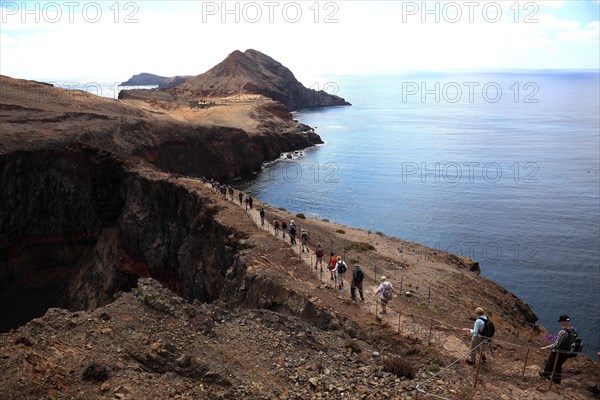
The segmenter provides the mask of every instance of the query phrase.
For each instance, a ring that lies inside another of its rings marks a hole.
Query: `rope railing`
[[[415,385],[415,399],[417,399],[419,393],[423,394],[427,396],[432,397],[439,399],[445,400],[449,400],[448,398],[431,393],[428,393],[423,387],[435,379],[436,380],[445,372],[471,355],[471,351],[481,351],[485,342],[481,342],[480,344],[476,346],[473,350],[470,350],[445,367],[441,369],[436,373],[427,379]],[[481,365],[478,363],[478,367]],[[481,362],[481,356],[480,359]]]
[[[326,268],[328,258],[331,252],[337,255],[341,255],[343,260],[355,260],[360,263],[361,254],[347,248],[347,243],[335,241],[328,234],[312,227],[308,239],[309,250],[306,256],[310,272],[316,271],[323,282],[323,272],[329,272]],[[422,338],[428,347],[433,343],[440,343],[447,335],[444,330],[453,330],[458,331],[462,328],[429,316],[404,312],[401,309],[398,313],[397,332],[404,336],[404,330],[413,337]],[[278,233],[274,228],[273,221],[285,218],[288,223],[285,239],[289,238],[289,221],[285,215],[286,211],[274,211],[270,206],[258,201],[253,202],[252,207],[244,201],[240,202],[238,196],[232,195],[229,189],[222,190],[213,186],[213,191],[222,195],[223,197],[249,211],[250,218],[261,228],[269,233],[284,237],[280,226]],[[302,261],[301,242],[300,233],[303,225],[301,221],[296,221],[297,232],[295,245],[299,250],[294,250],[293,244],[287,241],[279,246],[268,247],[268,251],[271,255],[271,263],[284,263],[291,260],[291,254],[297,254],[297,260]],[[530,354],[532,350],[536,351],[540,348],[511,342],[495,337],[491,340],[485,340],[472,350],[479,350],[479,360],[475,377],[474,386],[476,388],[482,362],[483,344],[489,345],[492,350],[494,345],[523,349],[526,353],[520,375],[525,376]],[[433,297],[430,284],[427,288],[427,295],[419,291],[419,286],[413,286],[408,281],[406,287],[410,287],[411,297],[402,297],[407,301],[415,302],[418,310],[427,297],[426,308],[420,310],[420,314],[427,314],[431,306]],[[470,354],[470,350],[424,381],[417,384],[415,388],[415,398],[420,394],[431,397],[447,400],[447,398],[426,391],[423,387],[449,369],[453,367]],[[325,251],[323,261],[325,268],[316,269],[316,257],[310,248],[314,249],[319,242]],[[530,333],[527,341],[531,342],[535,334],[540,329],[538,325],[521,320],[520,325],[526,325],[530,327]],[[390,269],[375,266],[372,281],[379,282],[378,274],[388,274]],[[419,253],[413,248],[413,252],[417,257],[417,261],[424,260],[430,260],[431,256],[423,250]],[[264,206],[265,210],[264,224],[258,216],[250,211],[259,209]],[[463,319],[465,315],[458,315],[449,310],[444,314],[453,316],[457,319]],[[556,361],[550,379],[550,391],[554,378],[557,364]],[[401,276],[399,287],[402,294],[405,279]],[[551,350],[558,353],[570,353],[562,350]],[[375,306],[376,320],[378,319],[377,308]],[[245,199],[247,194],[242,193]],[[424,321],[419,324],[418,320]],[[412,322],[406,321],[412,319]]]

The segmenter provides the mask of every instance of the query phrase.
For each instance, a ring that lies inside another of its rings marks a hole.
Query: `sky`
[[[224,59],[232,51],[253,48],[269,55],[291,69],[301,81],[325,75],[389,74],[405,71],[573,69],[600,69],[600,0],[536,1],[499,0],[495,1],[121,1],[2,1],[0,5],[0,74],[18,78],[45,80],[92,80],[98,82],[120,82],[141,71],[166,76],[200,74]]]

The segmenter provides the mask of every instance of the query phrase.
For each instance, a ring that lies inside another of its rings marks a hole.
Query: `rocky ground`
[[[451,296],[463,297],[458,293],[437,293],[430,309],[423,307],[419,291],[408,297],[399,293],[387,315],[375,317],[375,301],[369,294],[364,305],[350,302],[347,286],[340,291],[313,266],[310,253],[297,253],[297,249],[259,227],[256,210],[247,213],[240,207],[215,195],[214,200],[222,209],[220,222],[244,228],[249,234],[243,256],[247,261],[246,281],[213,303],[187,302],[151,279],[142,279],[131,293],[116,293],[116,301],[92,311],[71,312],[63,309],[50,309],[46,315],[0,337],[0,387],[3,399],[223,399],[228,398],[273,399],[342,398],[359,399],[413,399],[417,383],[427,393],[451,399],[589,399],[584,385],[593,380],[594,365],[584,359],[568,361],[564,383],[548,390],[548,383],[536,376],[544,356],[532,352],[523,377],[523,348],[513,348],[509,343],[536,348],[535,336],[530,342],[525,331],[499,331],[498,340],[507,341],[496,345],[495,355],[480,371],[477,388],[473,388],[476,369],[463,363],[461,359],[467,350],[468,338],[455,329],[470,322],[469,308],[446,313],[442,303]],[[462,293],[472,296],[470,282],[496,287],[475,274],[461,271],[466,267],[442,263],[445,256],[423,248],[414,260],[409,256],[402,261],[385,253],[397,247],[401,240],[377,235],[377,251],[361,252],[367,274],[366,293],[375,289],[374,265],[392,261],[398,266],[393,281],[398,286],[398,278],[412,280],[422,267],[430,268],[442,277],[444,273],[436,269],[438,265],[465,275]],[[306,228],[333,236],[332,226],[345,231],[339,242],[361,240],[373,234],[320,221],[301,220]],[[209,191],[200,181],[176,179],[181,183],[203,192]],[[308,303],[320,314],[319,318],[307,316]],[[509,326],[501,314],[493,318],[500,326]],[[259,280],[257,287],[251,287],[250,282]],[[278,210],[281,216],[294,217]],[[429,398],[420,392],[419,398]]]

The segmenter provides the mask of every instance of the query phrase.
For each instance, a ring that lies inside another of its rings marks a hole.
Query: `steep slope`
[[[250,49],[243,53],[237,50],[232,53],[223,61],[203,74],[189,79],[177,87],[185,93],[211,98],[216,97],[229,96],[244,93],[259,94],[280,102],[287,106],[291,111],[304,108],[350,105],[344,99],[321,90],[317,91],[305,87],[298,81],[290,70],[274,59],[258,51]]]

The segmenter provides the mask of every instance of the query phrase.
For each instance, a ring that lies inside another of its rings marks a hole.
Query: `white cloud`
[[[562,7],[566,2],[566,0],[548,0],[544,1],[536,1],[537,4],[543,7],[549,7],[547,8],[557,9]]]
[[[123,80],[135,73],[150,72],[162,75],[197,74],[205,71],[236,49],[254,48],[270,55],[292,69],[300,79],[314,75],[418,69],[476,68],[559,68],[598,67],[589,63],[589,56],[573,57],[568,48],[573,44],[583,45],[582,52],[597,52],[599,22],[583,23],[567,12],[574,2],[562,2],[556,14],[550,11],[551,6],[533,15],[538,23],[523,23],[528,14],[523,2],[519,3],[521,13],[515,14],[510,8],[515,2],[502,2],[502,19],[494,24],[482,13],[483,5],[478,8],[473,21],[468,21],[466,9],[460,22],[450,23],[451,15],[439,15],[441,22],[435,23],[435,15],[426,15],[426,23],[421,22],[423,15],[403,13],[402,2],[336,2],[338,8],[326,9],[321,1],[317,14],[313,2],[299,2],[303,16],[294,24],[282,13],[285,2],[272,14],[273,22],[269,22],[266,8],[262,10],[262,19],[256,23],[244,22],[243,8],[238,9],[239,24],[234,21],[236,15],[219,12],[214,14],[202,13],[208,2],[140,2],[136,13],[137,23],[123,23],[127,11],[122,9],[115,24],[111,1],[103,4],[102,18],[96,23],[90,23],[78,13],[72,24],[64,14],[62,20],[54,24],[42,20],[35,24],[34,15],[29,15],[24,24],[17,14],[0,16],[6,19],[0,35],[2,55],[0,62],[2,72],[10,75],[33,78],[94,76],[109,80]],[[327,15],[339,21],[335,23],[323,23]],[[441,11],[446,3],[440,2],[437,8]]]

